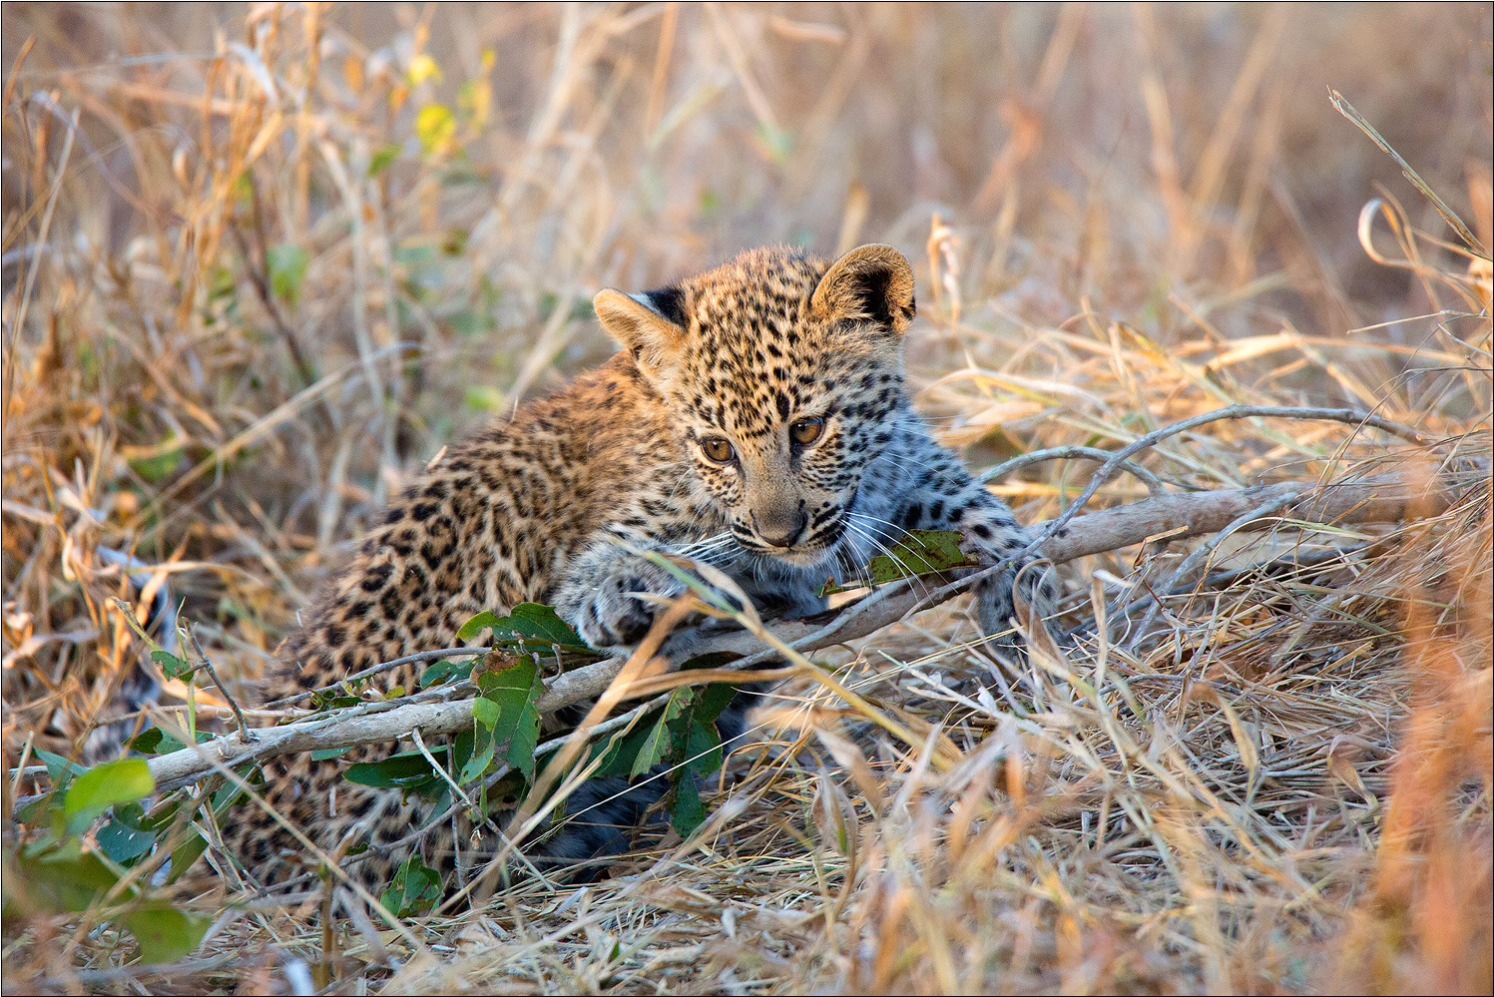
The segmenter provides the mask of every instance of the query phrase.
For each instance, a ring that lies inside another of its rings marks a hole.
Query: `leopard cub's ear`
[[[873,244],[852,250],[833,263],[821,279],[811,298],[811,314],[824,321],[862,321],[875,323],[901,335],[916,314],[913,274],[908,260],[892,246]]]
[[[677,289],[672,288],[638,295],[629,295],[613,289],[605,289],[596,295],[593,302],[595,312],[603,328],[626,349],[630,351],[641,366],[650,367],[665,364],[684,339],[686,319],[683,313],[683,293]]]

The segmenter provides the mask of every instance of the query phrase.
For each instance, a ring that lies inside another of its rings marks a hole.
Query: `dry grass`
[[[896,242],[920,265],[922,316],[909,341],[926,408],[981,467],[1014,453],[1070,443],[1115,449],[1160,425],[1232,403],[1353,405],[1416,427],[1434,442],[1421,449],[1344,425],[1240,420],[1171,439],[1142,459],[1167,480],[1207,488],[1270,480],[1321,480],[1473,460],[1485,479],[1458,508],[1402,528],[1358,529],[1293,522],[1221,542],[1200,574],[1167,584],[1195,544],[1152,543],[1066,572],[1074,648],[1039,650],[1025,675],[992,676],[965,644],[974,628],[962,605],[933,610],[838,654],[845,682],[918,729],[937,727],[959,753],[951,767],[862,730],[820,693],[786,694],[717,797],[718,817],[689,848],[663,843],[596,887],[553,891],[529,882],[470,911],[419,920],[401,934],[354,915],[322,928],[322,897],[288,909],[217,886],[175,900],[217,919],[199,953],[165,973],[139,967],[114,930],[58,917],[7,921],[6,991],[252,992],[314,981],[337,992],[1485,992],[1491,980],[1491,632],[1489,287],[1433,209],[1327,100],[1341,90],[1491,246],[1490,12],[1487,6],[1007,8],[645,6],[132,8],[7,4],[4,28],[4,756],[11,769],[38,746],[76,757],[141,655],[110,599],[137,598],[109,550],[150,564],[225,675],[249,680],[388,491],[456,435],[609,352],[583,306],[599,285],[642,288],[766,240],[801,242],[827,253],[867,240]],[[1053,517],[1088,482],[1093,464],[1055,460],[995,486],[1030,520]],[[1099,501],[1141,498],[1141,483],[1121,477]],[[1373,197],[1384,203],[1363,246],[1355,222]]]

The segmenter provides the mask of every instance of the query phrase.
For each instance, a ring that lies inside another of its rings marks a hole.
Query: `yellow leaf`
[[[438,65],[432,57],[423,53],[415,56],[411,61],[407,74],[407,78],[412,86],[417,86],[424,82],[434,79],[437,83],[441,80],[441,72]]]
[[[416,118],[415,129],[426,155],[439,154],[448,151],[455,138],[457,130],[457,121],[450,108],[440,104],[434,104],[423,107]]]

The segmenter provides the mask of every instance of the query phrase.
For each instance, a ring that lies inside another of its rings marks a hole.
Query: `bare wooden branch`
[[[1248,529],[1279,525],[1283,519],[1328,524],[1386,523],[1433,516],[1445,511],[1464,489],[1449,475],[1428,474],[1422,481],[1407,475],[1387,476],[1320,487],[1297,482],[1221,491],[1165,495],[1080,517],[1059,528],[1043,545],[1042,552],[1055,564],[1125,548],[1165,535],[1170,540],[1214,533],[1227,528]],[[277,727],[255,729],[252,740],[234,733],[148,761],[160,792],[188,785],[222,767],[277,755],[395,741],[418,729],[426,737],[458,732],[473,722],[469,682],[386,703],[367,704]],[[770,630],[796,651],[810,652],[867,636],[919,610],[946,600],[967,587],[960,579],[930,590],[926,578],[921,585],[903,582],[883,587],[834,616],[776,623]],[[537,706],[545,714],[600,696],[622,669],[623,660],[604,660],[551,678]],[[775,659],[775,653],[746,631],[708,632],[694,650],[700,654],[723,652],[743,656],[729,667],[746,669]],[[1239,520],[1262,507],[1276,511],[1260,523]]]

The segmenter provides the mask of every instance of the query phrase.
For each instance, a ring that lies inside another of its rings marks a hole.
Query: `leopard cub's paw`
[[[1029,553],[1011,561],[1033,538],[1031,532],[1011,524],[995,524],[967,536],[967,542],[961,547],[976,560],[989,566],[1008,560],[1006,568],[985,580],[977,587],[977,603],[982,629],[987,635],[998,635],[997,645],[1016,645],[1012,626],[1015,615],[1014,592],[1019,591],[1021,597],[1036,613],[1040,620],[1054,615],[1059,595],[1056,577],[1050,566],[1042,563],[1039,554]]]
[[[580,609],[579,618],[575,623],[578,632],[589,645],[600,650],[625,649],[636,645],[647,633],[663,606],[639,596],[650,594],[672,599],[684,593],[685,586],[665,570],[646,561],[622,566],[601,579],[590,598]]]

